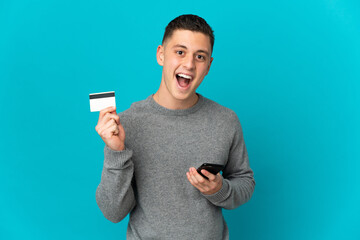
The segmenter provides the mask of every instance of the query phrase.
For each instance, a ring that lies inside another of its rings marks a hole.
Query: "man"
[[[97,203],[106,218],[113,222],[119,222],[130,212],[130,218],[127,233],[127,239],[229,239],[228,229],[222,214],[222,208],[233,209],[249,200],[254,190],[255,182],[250,167],[239,120],[234,112],[196,93],[197,88],[208,73],[213,59],[211,55],[213,50],[214,38],[213,31],[203,18],[193,15],[182,15],[172,20],[166,28],[162,44],[157,49],[157,62],[163,67],[161,83],[157,92],[144,100],[133,104],[129,109],[118,115],[112,107],[101,110],[96,130],[106,144],[104,152],[105,158],[101,181],[96,192]],[[223,172],[215,175],[205,170],[201,171],[208,179],[201,176],[195,168],[206,162],[226,165]]]

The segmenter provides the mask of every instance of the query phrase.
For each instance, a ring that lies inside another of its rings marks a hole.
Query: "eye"
[[[179,55],[183,55],[184,53],[184,52],[180,50],[175,52]]]
[[[199,60],[205,60],[205,57],[202,55],[198,55],[195,57]]]

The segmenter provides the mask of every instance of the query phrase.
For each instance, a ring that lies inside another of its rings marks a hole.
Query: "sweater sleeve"
[[[133,163],[131,159],[132,155],[132,150],[126,149],[122,151],[114,151],[105,146],[104,153],[104,164],[100,183],[97,188],[96,193],[96,200],[99,207],[102,212],[107,219],[115,223],[120,222],[133,209],[136,204],[132,183],[134,168]]]
[[[248,156],[243,137],[242,129],[239,121],[237,117],[235,123],[236,123],[235,130],[231,147],[229,153],[228,161],[223,172],[223,184],[221,189],[217,192],[211,195],[207,195],[203,194],[210,202],[217,206],[222,207],[226,209],[233,209],[247,202],[251,197],[254,191],[255,184],[254,175],[249,165],[249,161]]]

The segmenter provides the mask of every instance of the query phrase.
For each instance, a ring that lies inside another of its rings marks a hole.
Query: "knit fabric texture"
[[[155,102],[152,95],[142,101],[133,103],[129,109],[119,114],[121,123],[126,131],[125,151],[114,151],[105,146],[104,153],[104,164],[100,183],[96,191],[96,202],[106,218],[113,222],[119,222],[130,213],[126,239],[207,239],[222,240],[229,239],[229,231],[222,213],[222,208],[233,209],[248,201],[251,197],[255,186],[253,172],[250,167],[242,130],[238,117],[233,111],[216,103],[198,94],[199,98],[196,104],[191,108],[179,110],[173,110],[165,108]],[[188,182],[186,174],[190,167],[198,167],[204,163],[224,164],[226,168],[222,172],[223,181],[222,188],[214,194],[210,195],[203,194]]]

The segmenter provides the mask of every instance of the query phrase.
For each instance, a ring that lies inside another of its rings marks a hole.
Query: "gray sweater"
[[[233,209],[246,202],[251,198],[255,184],[253,172],[250,168],[242,131],[238,118],[233,111],[199,95],[199,100],[192,108],[181,110],[171,110],[158,105],[151,96],[142,101],[132,104],[131,108],[119,114],[121,122],[126,132],[125,151],[113,151],[105,146],[104,153],[105,157],[101,180],[96,192],[96,202],[106,218],[113,222],[119,222],[130,213],[130,217],[127,233],[127,239],[210,239],[218,240],[229,239],[229,232],[222,214],[222,208]],[[192,167],[198,168],[204,162],[209,163],[226,164],[223,174],[223,184],[221,189],[213,195],[205,195],[191,185],[186,176],[186,172]]]

